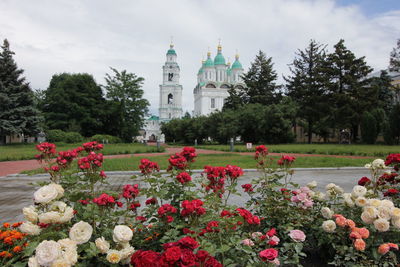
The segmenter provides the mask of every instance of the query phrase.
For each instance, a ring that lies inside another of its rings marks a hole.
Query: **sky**
[[[143,88],[145,97],[151,104],[150,110],[151,114],[158,114],[159,94],[159,85],[162,81],[162,69],[172,35],[181,71],[181,83],[183,87],[183,110],[193,112],[193,92],[197,79],[197,73],[208,50],[215,56],[219,39],[221,39],[222,52],[226,59],[234,60],[234,56],[237,50],[242,64],[246,72],[259,50],[264,51],[274,61],[274,67],[279,76],[279,82],[283,82],[283,76],[290,74],[288,65],[292,62],[298,49],[304,49],[311,39],[327,45],[328,53],[341,38],[345,40],[345,44],[358,57],[365,56],[367,63],[376,70],[387,68],[390,53],[400,36],[400,0],[207,0],[83,0],[79,1],[63,0],[42,0],[38,1],[24,0],[0,0],[0,39],[8,38],[19,67],[25,70],[24,73],[32,88],[45,90],[48,86],[52,75],[63,72],[92,74],[99,85],[104,83],[104,75],[111,72],[109,67],[134,73],[145,78]]]

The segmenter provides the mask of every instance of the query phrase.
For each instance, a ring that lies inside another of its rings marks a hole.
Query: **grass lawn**
[[[245,169],[252,168],[256,168],[255,162],[253,156],[247,155],[217,154],[211,154],[209,155],[201,154],[196,158],[196,162],[192,164],[192,169],[203,169],[204,165],[223,166],[230,164],[239,166]],[[343,158],[321,157],[298,157],[293,167],[303,168],[320,167],[346,167],[350,166],[355,167],[361,167],[372,160],[368,159],[353,159]],[[130,157],[128,158],[123,158],[105,159],[103,166],[105,171],[129,171],[138,170],[138,167],[141,157]],[[168,165],[168,156],[153,156],[148,158],[159,163],[161,169],[166,169]],[[40,169],[36,170],[28,171],[22,173],[32,174],[44,172]]]
[[[362,156],[385,157],[391,153],[400,153],[400,146],[374,145],[354,145],[332,144],[280,144],[276,145],[266,145],[269,152],[280,153],[290,153],[313,154],[338,155],[355,155]],[[225,151],[230,151],[230,145],[200,145],[196,148],[198,148]],[[245,145],[235,145],[233,149],[237,152],[246,152],[250,150],[247,150]],[[254,151],[256,145],[253,145],[253,149],[249,151]]]
[[[13,144],[9,145],[0,146],[0,161],[22,160],[27,159],[34,159],[34,155],[38,153],[34,146],[37,144]],[[108,144],[104,145],[104,150],[103,148],[102,153],[106,155],[125,154],[141,153],[162,152],[166,150],[162,146],[158,152],[156,146],[146,146],[142,144],[134,143],[121,143],[119,144]],[[59,143],[57,146],[57,151],[62,151],[75,148],[82,145],[82,143],[71,144]]]

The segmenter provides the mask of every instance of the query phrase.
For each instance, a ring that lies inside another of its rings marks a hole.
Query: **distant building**
[[[160,86],[159,93],[160,98],[159,101],[159,116],[153,115],[145,120],[145,123],[143,131],[143,140],[152,142],[157,140],[163,142],[165,141],[160,129],[162,122],[167,122],[173,119],[182,117],[183,110],[182,109],[182,96],[183,86],[179,83],[180,75],[180,69],[177,60],[177,54],[172,43],[166,55],[166,61],[162,68],[163,70],[163,81]]]
[[[228,91],[231,87],[239,89],[243,89],[245,86],[242,80],[241,76],[243,72],[243,68],[239,60],[239,55],[237,54],[234,62],[231,67],[230,62],[226,63],[224,56],[222,54],[222,49],[221,45],[218,45],[217,54],[213,60],[209,51],[207,54],[207,60],[202,62],[202,65],[197,75],[197,84],[193,91],[194,97],[194,109],[193,116],[207,115],[215,111],[222,109],[226,99],[229,95]]]

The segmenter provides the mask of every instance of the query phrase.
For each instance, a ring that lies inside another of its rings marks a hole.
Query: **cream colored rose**
[[[70,266],[71,266],[75,265],[78,259],[77,246],[76,242],[68,238],[60,240],[57,242],[60,244],[62,252],[62,256],[65,262]]]
[[[122,256],[120,252],[121,251],[115,250],[109,250],[107,253],[107,254],[106,258],[108,262],[115,264],[120,262],[122,258]]]
[[[393,208],[394,208],[394,203],[392,201],[385,199],[381,201],[380,206],[386,207],[390,209]]]
[[[370,169],[371,168],[371,164],[365,164],[365,166],[363,167]]]
[[[39,235],[41,231],[40,227],[35,224],[33,224],[30,222],[25,222],[19,226],[19,229],[20,231],[29,235]]]
[[[100,252],[104,254],[107,253],[110,248],[110,243],[105,240],[104,237],[100,237],[95,240],[96,247],[98,248]]]
[[[326,190],[327,191],[328,191],[332,189],[337,185],[333,183],[328,183],[330,184],[327,184],[325,188]]]
[[[34,193],[34,201],[37,203],[43,204],[47,204],[54,200],[58,198],[58,192],[56,188],[56,187],[51,184],[49,185],[47,185],[40,188]]]
[[[362,207],[366,206],[368,202],[368,200],[364,197],[358,197],[358,198],[354,200],[356,201],[354,201],[357,206]]]
[[[133,235],[133,233],[131,229],[127,226],[123,225],[116,225],[113,232],[113,238],[114,242],[116,242],[123,243],[128,242],[132,239]]]
[[[314,189],[313,188],[317,187],[317,182],[315,181],[313,181],[307,184],[307,185],[310,189]]]
[[[60,201],[57,201],[53,202],[50,206],[50,210],[60,212],[60,213],[64,212],[67,207],[67,204],[64,202]]]
[[[350,207],[354,207],[355,205],[351,197],[351,194],[347,193],[343,194],[344,203],[348,206]]]
[[[372,162],[371,167],[374,169],[385,169],[386,167],[384,161],[385,160],[380,159],[376,159]]]
[[[394,219],[400,219],[400,208],[395,208],[391,209],[391,217]]]
[[[392,224],[395,228],[400,229],[400,218],[396,219],[394,219],[392,220]]]
[[[321,212],[322,216],[326,219],[331,219],[334,213],[331,209],[327,207],[323,207],[321,210]]]
[[[31,222],[33,223],[37,223],[38,217],[38,213],[36,211],[35,207],[31,205],[31,206],[23,208],[23,213],[26,220]]]
[[[377,199],[370,199],[369,198],[368,203],[369,206],[378,207],[381,205],[381,200]]]
[[[328,220],[323,222],[322,227],[325,232],[332,233],[335,231],[336,227],[336,223],[332,220]]]
[[[380,232],[385,232],[389,230],[390,225],[388,221],[384,219],[378,219],[374,221],[374,227]]]
[[[61,256],[61,245],[56,242],[52,240],[51,241],[45,240],[40,243],[36,248],[35,253],[36,251],[36,257],[38,264],[42,265],[43,266],[49,266]]]
[[[33,256],[29,258],[28,263],[28,267],[40,267],[39,262],[38,264],[37,260],[35,256]]]
[[[49,186],[51,186],[55,188],[58,193],[57,199],[61,198],[64,194],[64,190],[61,185],[53,183],[49,184]]]
[[[374,222],[375,218],[371,218],[368,213],[364,211],[363,213],[362,211],[361,217],[362,221],[367,224],[372,224]]]
[[[379,213],[377,208],[376,208],[373,206],[365,206],[363,210],[364,211],[362,212],[367,214],[369,218],[374,219],[376,219],[377,218]]]
[[[72,266],[72,265],[68,263],[68,261],[64,258],[59,258],[53,262],[50,267],[68,267]]]
[[[72,208],[68,206],[67,206],[64,211],[61,215],[61,217],[59,221],[61,223],[65,223],[70,221],[74,216],[74,212],[73,208]]]
[[[352,197],[356,198],[365,196],[366,192],[367,194],[367,189],[363,186],[357,185],[353,187],[352,194],[351,192]]]
[[[377,210],[378,210],[378,217],[382,219],[389,220],[391,219],[391,209],[387,207],[383,206],[379,206]]]
[[[54,211],[50,211],[50,212],[43,213],[38,216],[40,224],[41,223],[45,223],[47,224],[52,223],[56,223],[60,222],[61,216],[62,215],[58,212]]]
[[[314,196],[313,197],[313,198],[321,201],[325,199],[326,195],[324,193],[320,192],[315,192]]]
[[[132,246],[128,246],[126,247],[120,251],[122,260],[129,258],[130,258],[130,257],[135,251],[135,250]]]
[[[75,224],[74,224],[70,230],[69,235],[70,239],[74,241],[78,244],[82,244],[88,242],[92,236],[93,230],[92,226],[86,222],[81,221]]]

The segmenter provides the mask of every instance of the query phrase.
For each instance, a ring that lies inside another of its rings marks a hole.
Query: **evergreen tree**
[[[387,72],[388,71],[381,71],[381,73],[379,77],[375,77],[371,78],[370,85],[372,87],[372,91],[375,91],[377,94],[377,108],[382,108],[385,112],[389,113],[393,105],[394,99],[394,92],[395,88],[394,87],[391,83],[391,79]]]
[[[396,72],[400,72],[400,39],[398,39],[397,43],[397,47],[393,48],[393,49],[390,55],[389,70],[390,71]]]
[[[64,73],[53,75],[48,88],[45,93],[45,104],[43,108],[46,124],[48,129],[59,129],[67,132],[72,131],[78,132],[82,135],[88,137],[100,133],[104,133],[103,126],[104,110],[106,110],[105,102],[101,88],[95,81],[91,75],[84,73],[75,74]],[[108,127],[110,123],[106,125]]]
[[[22,75],[24,70],[18,68],[16,63],[13,58],[14,52],[10,51],[9,43],[6,38],[1,47],[2,51],[0,53],[0,143],[5,143],[6,136],[16,134],[33,135],[39,132],[39,124],[41,120],[39,113],[35,106],[33,93],[28,82],[27,83]]]
[[[298,106],[298,117],[302,119],[306,122],[306,127],[308,135],[308,143],[311,143],[313,133],[318,134],[322,132],[322,126],[321,122],[328,112],[326,85],[326,79],[323,73],[324,69],[325,51],[325,46],[322,45],[311,39],[309,46],[304,51],[300,50],[296,53],[296,57],[290,66],[291,76],[285,77],[287,84],[287,93]]]
[[[243,103],[257,104],[268,105],[276,103],[280,100],[279,86],[276,84],[277,74],[273,68],[272,57],[267,58],[266,54],[260,50],[254,61],[249,69],[247,73],[243,74],[242,78],[246,86],[239,94],[241,96]]]
[[[120,138],[128,142],[132,142],[132,137],[138,135],[138,132],[143,125],[144,117],[148,110],[149,102],[145,99],[142,98],[144,93],[141,88],[144,78],[139,77],[132,73],[129,73],[125,70],[120,72],[112,67],[113,75],[107,74],[105,78],[106,84],[104,87],[107,92],[107,98],[111,99],[115,107],[115,120],[112,122],[117,124],[119,131],[117,134]]]
[[[236,110],[240,108],[240,107],[244,105],[243,93],[244,93],[241,89],[235,88],[233,84],[228,90],[228,92],[229,96],[227,97],[223,106],[223,110],[231,109],[232,110]]]
[[[374,144],[376,140],[377,134],[377,123],[374,116],[369,112],[365,112],[362,116],[361,125],[361,131],[362,141],[365,143],[370,144]]]
[[[378,93],[376,89],[370,85],[370,81],[367,77],[372,70],[365,62],[365,57],[357,58],[350,50],[346,48],[342,39],[334,46],[335,51],[327,56],[327,61],[326,72],[329,79],[329,91],[331,102],[330,106],[332,107],[331,120],[334,123],[333,128],[350,128],[352,134],[353,142],[356,142],[358,137],[358,130],[363,112],[375,108],[377,104]]]

